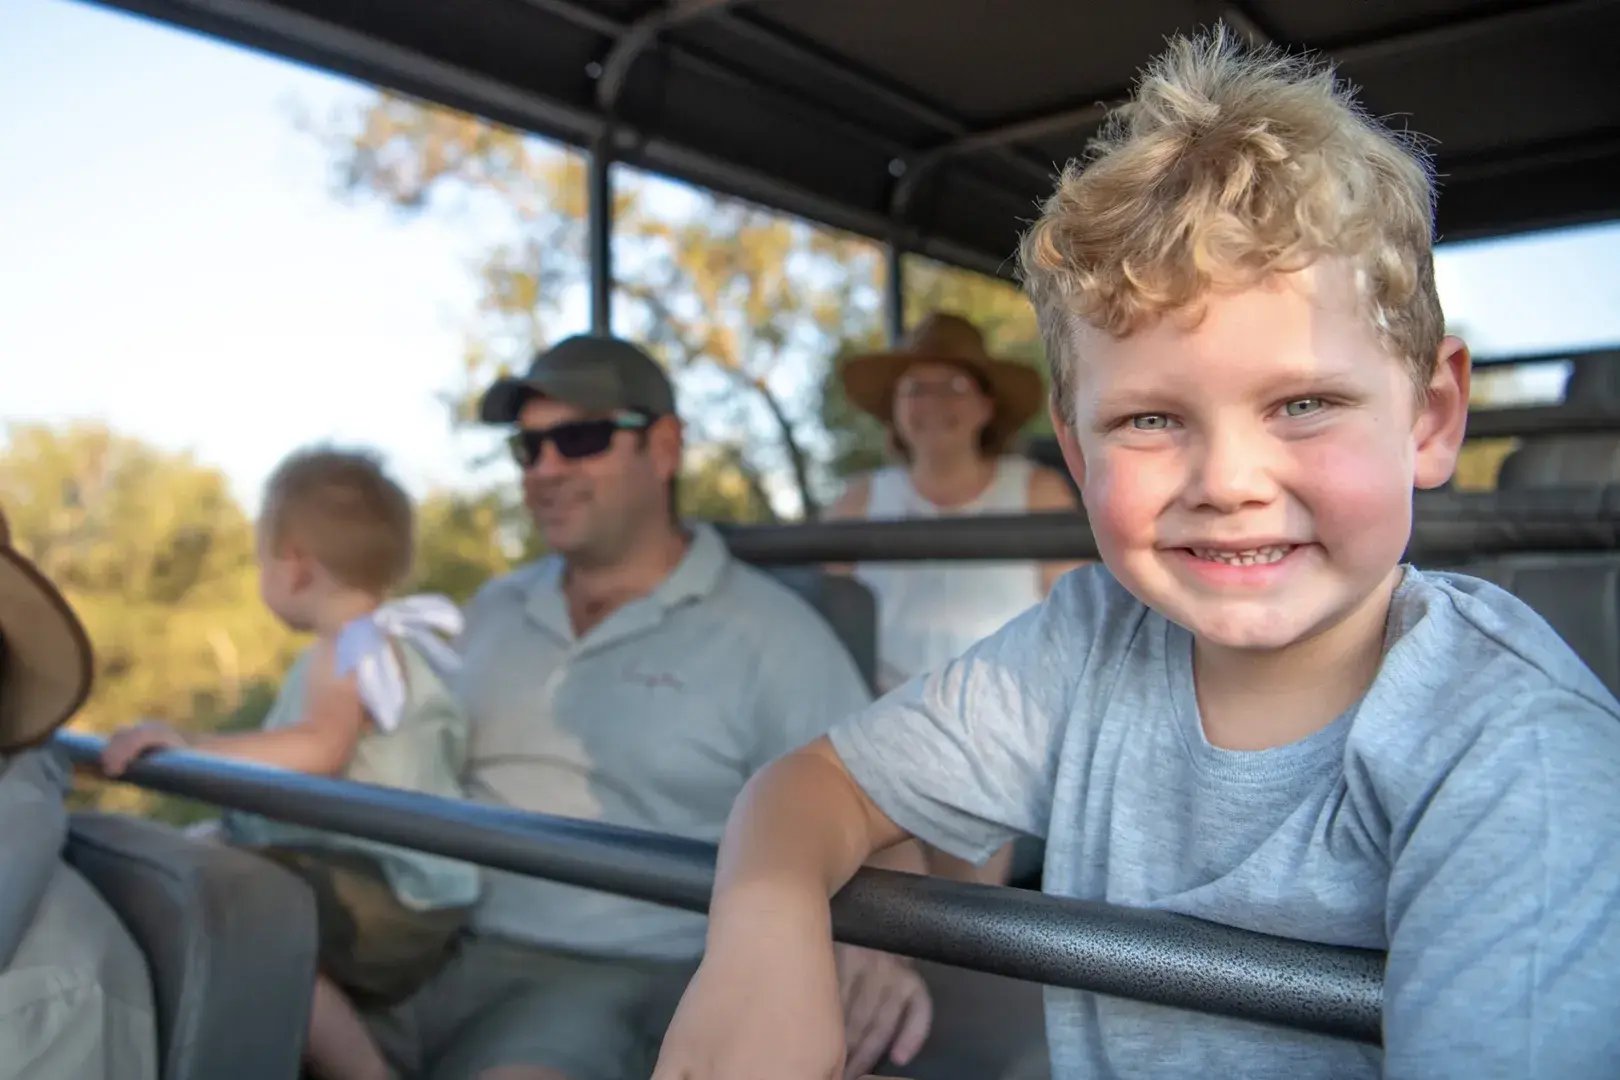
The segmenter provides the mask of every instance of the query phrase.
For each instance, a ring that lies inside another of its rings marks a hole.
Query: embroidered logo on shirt
[[[624,672],[624,677],[626,681],[652,689],[666,688],[678,691],[684,690],[684,682],[672,673],[654,673],[644,672],[632,667],[627,667]]]

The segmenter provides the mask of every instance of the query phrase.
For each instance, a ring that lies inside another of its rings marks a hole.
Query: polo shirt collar
[[[706,523],[698,523],[690,526],[692,539],[682,560],[649,597],[667,610],[687,601],[703,599],[713,592],[731,556],[715,529]]]
[[[668,612],[685,603],[703,599],[713,593],[732,558],[718,532],[705,522],[690,525],[691,540],[681,561],[650,594],[627,603],[591,631],[584,640],[593,644],[621,638],[657,625]],[[564,640],[575,640],[562,587],[565,564],[561,556],[552,555],[541,560],[526,588],[525,608],[530,617]]]

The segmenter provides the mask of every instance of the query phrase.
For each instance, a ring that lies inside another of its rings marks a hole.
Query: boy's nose
[[[1193,460],[1185,500],[1195,508],[1231,513],[1246,506],[1267,504],[1275,498],[1278,489],[1269,455],[1262,440],[1239,434],[1218,434],[1205,439]]]

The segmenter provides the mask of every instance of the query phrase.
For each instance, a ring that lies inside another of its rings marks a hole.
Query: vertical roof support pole
[[[588,182],[588,254],[590,266],[591,333],[604,336],[612,334],[611,312],[613,283],[611,255],[612,205],[611,168],[614,156],[614,125],[620,100],[632,67],[643,54],[657,46],[661,35],[670,28],[722,12],[739,0],[672,0],[623,28],[602,60],[587,65],[586,74],[596,81],[595,98],[605,124],[591,146]]]
[[[613,197],[611,179],[613,156],[612,130],[609,124],[593,142],[589,152],[587,182],[588,229],[587,245],[588,251],[591,331],[593,335],[608,336],[612,334],[612,219]]]
[[[897,345],[905,332],[904,248],[897,239],[891,239],[886,248],[886,269],[884,295],[884,317],[888,341],[891,346]]]

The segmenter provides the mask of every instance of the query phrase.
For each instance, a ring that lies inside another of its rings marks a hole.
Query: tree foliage
[[[691,449],[678,487],[683,514],[716,520],[769,521],[792,512],[814,514],[847,472],[876,464],[882,456],[882,426],[848,407],[831,376],[839,356],[881,344],[882,252],[868,241],[619,168],[614,199],[616,330],[647,345],[676,376]],[[252,521],[233,498],[224,474],[187,454],[165,452],[95,424],[15,426],[0,449],[0,494],[19,546],[61,585],[88,628],[97,652],[95,691],[75,725],[99,732],[142,717],[160,717],[188,729],[247,728],[259,724],[302,641],[267,612],[258,596]],[[580,328],[585,280],[585,163],[577,154],[460,113],[384,94],[322,129],[342,197],[389,207],[402,215],[442,215],[463,223],[479,245],[473,268],[479,294],[460,359],[447,358],[445,385],[437,388],[453,417],[466,422],[476,394],[494,375],[525,364],[534,350]],[[513,481],[482,490],[433,493],[418,505],[418,554],[408,590],[441,592],[459,600],[539,551]],[[908,316],[915,319],[934,307],[960,312],[983,326],[994,350],[1038,363],[1039,349],[1027,304],[1006,284],[913,258],[908,260]],[[197,809],[112,784],[91,788],[91,800],[107,807],[154,809],[179,821]]]
[[[806,224],[743,202],[677,187],[621,167],[615,170],[614,257],[617,332],[644,342],[677,376],[693,444],[721,448],[702,462],[707,473],[735,468],[738,482],[714,488],[770,497],[784,490],[800,512],[812,516],[848,468],[869,466],[881,453],[881,431],[852,414],[828,380],[835,359],[852,346],[879,344],[883,258],[875,243]],[[339,188],[349,197],[379,201],[403,213],[460,214],[471,220],[501,223],[478,265],[481,299],[456,397],[464,418],[474,389],[555,337],[571,300],[577,313],[588,268],[584,251],[585,171],[582,158],[530,137],[453,111],[384,94],[325,130]],[[941,306],[979,320],[995,348],[1038,363],[1040,350],[1028,306],[1015,288],[980,276],[912,258],[907,297],[913,315]],[[760,509],[745,502],[703,503],[726,517],[743,518]]]
[[[252,681],[278,672],[296,642],[259,603],[252,524],[230,494],[224,474],[183,454],[166,454],[91,423],[57,429],[32,425],[13,428],[0,463],[0,497],[11,521],[15,541],[64,592],[86,625],[97,654],[96,689],[81,719],[91,730],[103,730],[145,715],[183,721],[197,715],[224,715],[240,706]]]
[[[223,474],[182,454],[167,454],[92,423],[58,428],[27,424],[12,428],[0,459],[0,504],[5,505],[16,545],[59,585],[85,625],[96,654],[94,692],[75,725],[91,731],[104,731],[144,717],[161,718],[188,728],[214,728],[261,699],[293,655],[298,641],[259,602],[252,524],[233,499]],[[107,789],[113,805],[139,805],[144,800],[130,788]]]
[[[272,703],[285,671],[307,639],[288,630],[263,605],[258,588],[253,524],[232,496],[223,473],[184,454],[166,453],[97,423],[17,426],[0,447],[0,497],[17,547],[59,586],[84,624],[95,653],[93,693],[72,726],[101,733],[143,718],[158,718],[190,731],[240,730],[259,726]],[[510,507],[498,496],[442,492],[428,495],[417,508],[417,558],[405,591],[438,591],[464,602],[481,584],[535,554],[536,545]],[[105,808],[143,811],[173,820],[188,820],[208,811],[123,785],[89,784],[87,803]]]
[[[417,547],[413,573],[405,591],[440,593],[464,604],[485,582],[504,573],[537,553],[538,545],[519,517],[522,509],[498,491],[478,493],[436,492],[422,500],[417,510]]]

